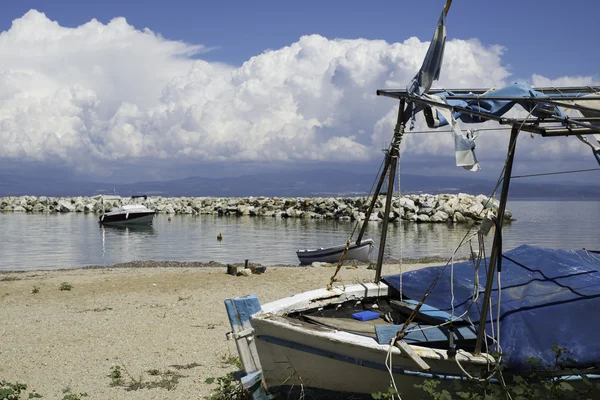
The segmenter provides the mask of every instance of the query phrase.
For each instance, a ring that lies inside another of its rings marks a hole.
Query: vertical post
[[[390,159],[389,154],[386,154],[384,166],[383,170],[382,170],[380,178],[372,197],[371,202],[368,209],[363,222],[360,232],[356,241],[356,245],[360,245],[368,223],[379,194],[383,183],[385,179],[386,174],[390,164]]]
[[[378,256],[376,267],[375,283],[379,282],[381,275],[389,220],[389,215],[391,207],[396,170],[399,154],[399,148],[405,128],[405,100],[403,97],[400,102],[397,120],[397,123],[394,129],[394,134],[388,156],[389,160],[389,176],[385,208]]]
[[[480,318],[474,354],[481,354],[482,343],[485,336],[485,327],[488,311],[495,271],[498,259],[502,256],[502,251],[500,244],[501,233],[507,201],[517,140],[519,132],[519,128],[513,126],[508,147],[506,165],[503,178],[503,182],[497,218],[498,222],[496,225],[492,250],[490,258],[490,264],[486,278],[486,284]]]

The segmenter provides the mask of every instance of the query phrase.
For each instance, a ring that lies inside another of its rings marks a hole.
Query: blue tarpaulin
[[[522,83],[514,83],[503,88],[480,95],[476,95],[472,94],[473,100],[458,100],[452,99],[453,92],[445,92],[435,94],[442,98],[446,103],[450,105],[463,107],[470,110],[490,114],[497,117],[501,117],[518,104],[526,110],[532,112],[533,117],[543,117],[551,114],[563,118],[567,116],[560,108],[549,105],[545,105],[527,100],[527,97],[538,98],[548,98],[549,96],[535,90],[529,85]],[[488,121],[489,120],[456,111],[454,115],[455,118],[467,123],[479,123]],[[522,99],[516,100],[499,100],[487,99],[490,97],[522,97]],[[448,123],[440,114],[440,126],[444,126]],[[470,96],[464,94],[460,96]]]
[[[500,344],[509,371],[522,371],[531,368],[528,358],[538,358],[544,364],[553,366],[555,355],[551,345],[556,344],[569,350],[567,356],[575,361],[577,368],[600,364],[600,254],[584,250],[549,249],[524,245],[504,253],[502,258],[500,324]],[[474,290],[474,264],[469,261],[454,264],[454,275],[455,315],[459,316],[469,308]],[[403,296],[416,300],[421,300],[430,284],[438,275],[443,267],[431,267],[404,273],[402,277],[403,285],[402,290]],[[450,267],[446,267],[440,280],[427,298],[426,304],[450,312],[451,304]],[[492,299],[492,308],[494,321],[497,315],[498,282],[494,276]],[[486,276],[482,263],[479,273],[479,306],[481,306]],[[476,327],[479,319],[479,308],[474,304],[469,310],[468,315]],[[399,274],[383,277],[386,283],[399,289]],[[491,327],[488,320],[486,331],[491,336]]]

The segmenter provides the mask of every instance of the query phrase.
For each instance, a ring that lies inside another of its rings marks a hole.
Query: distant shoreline
[[[239,266],[243,266],[245,263],[225,263],[213,261],[202,262],[190,261],[158,260],[136,260],[108,265],[91,265],[68,268],[69,267],[38,269],[0,269],[0,280],[3,275],[18,274],[57,272],[63,272],[83,270],[137,269],[158,269],[162,268],[175,269],[208,269],[213,268],[225,271],[228,265]],[[421,264],[441,264],[446,263],[449,259],[448,257],[430,256],[427,257],[395,259],[387,257],[383,260],[385,265],[397,265],[401,263],[406,265]],[[252,262],[248,265],[257,267],[263,266],[268,269],[281,268],[308,268],[312,267],[311,265],[293,264],[264,264]],[[350,265],[360,267],[367,267],[369,263],[350,260],[344,262],[343,266],[346,267]],[[461,261],[466,260],[466,258],[455,258],[454,261]],[[337,263],[330,263],[335,267]]]

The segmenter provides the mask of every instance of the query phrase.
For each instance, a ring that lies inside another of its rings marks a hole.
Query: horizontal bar
[[[499,117],[489,114],[477,111],[471,110],[461,106],[447,104],[425,99],[407,93],[402,97],[419,104],[420,103],[460,112],[487,120],[492,120],[504,125],[517,126],[520,130],[539,134],[543,136],[568,136],[574,134],[572,129],[560,130],[553,131],[551,135],[547,135],[547,129],[538,125],[540,119],[536,118],[530,120],[532,124],[528,124],[518,123],[514,118]],[[574,105],[565,104],[558,102],[546,100],[539,98],[532,98],[533,101],[545,104],[549,104],[571,108],[580,109],[598,112],[598,110]],[[600,132],[600,127],[592,125],[579,123],[573,120],[572,124],[582,125],[586,128],[586,133],[578,133],[581,134],[587,134]],[[387,92],[378,91],[382,96],[396,98],[396,97]]]
[[[591,92],[600,92],[600,86],[575,86],[573,87],[533,87],[532,89],[546,94],[551,93],[568,93]],[[489,91],[491,89],[479,88],[468,88],[448,89],[441,88],[437,89],[430,89],[427,93],[432,94],[449,91],[455,93],[463,93],[482,94]],[[383,92],[401,94],[405,94],[407,93],[406,89],[381,89],[377,91],[377,95],[384,95]]]
[[[552,100],[565,101],[587,101],[600,100],[600,96],[592,95],[585,95],[585,97],[573,96],[550,96],[546,97],[524,96],[497,96],[489,95],[481,96],[451,95],[446,97],[446,99],[450,100],[469,100],[473,101],[480,100],[508,101],[530,100],[534,101],[540,99]]]
[[[534,118],[515,118],[514,121],[518,123],[536,122],[537,123],[556,123],[556,121],[552,120],[553,121],[548,121],[544,119],[540,119],[536,117]],[[568,117],[568,121],[591,122],[600,122],[600,117]]]
[[[547,137],[563,136],[580,135],[585,135],[598,133],[598,131],[592,129],[584,128],[558,128],[556,129],[546,129],[542,136]]]

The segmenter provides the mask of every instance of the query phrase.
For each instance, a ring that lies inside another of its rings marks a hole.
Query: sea
[[[355,239],[359,230],[355,222],[288,218],[219,216],[207,215],[194,216],[188,215],[158,215],[150,227],[112,227],[99,225],[97,215],[77,213],[49,214],[0,213],[0,270],[42,270],[81,268],[87,266],[109,266],[119,263],[141,260],[156,260],[234,263],[241,263],[245,260],[264,265],[299,264],[295,253],[297,249],[327,247],[344,244],[353,231]],[[555,201],[509,200],[508,208],[516,219],[503,228],[503,248],[507,250],[525,244],[548,247],[600,250],[600,201]],[[450,258],[454,252],[457,257],[465,257],[478,247],[476,231],[478,225],[395,222],[389,225],[385,257],[393,259]],[[382,222],[369,222],[365,237],[380,241]],[[489,256],[493,232],[484,241]],[[473,236],[473,240],[456,249],[464,238]],[[223,240],[216,240],[219,233]]]

